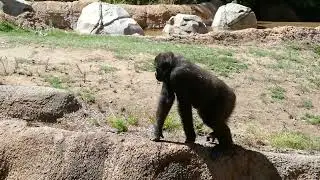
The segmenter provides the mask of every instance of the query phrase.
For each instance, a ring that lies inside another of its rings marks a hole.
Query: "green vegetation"
[[[283,88],[279,86],[275,86],[275,87],[270,88],[271,94],[271,98],[277,100],[284,100],[285,98],[285,94],[286,90]]]
[[[164,128],[165,130],[170,132],[176,130],[180,128],[181,124],[176,115],[174,114],[169,114],[166,119],[164,123]]]
[[[63,89],[62,83],[62,79],[61,81],[60,77],[54,76],[47,76],[45,79],[46,82],[50,83],[51,86],[58,89]]]
[[[0,21],[0,32],[10,32],[19,33],[23,33],[30,32],[30,30],[23,29],[16,26],[8,22],[4,21]]]
[[[257,48],[249,48],[249,53],[252,54],[257,57],[261,57],[274,56],[274,53],[268,50]]]
[[[116,117],[112,117],[108,119],[108,121],[111,126],[112,127],[118,130],[116,131],[119,133],[123,132],[127,132],[128,130],[127,123],[125,119],[124,118]]]
[[[313,108],[314,107],[311,100],[309,99],[303,99],[300,105],[297,106],[300,107],[301,107],[309,110]]]
[[[314,52],[318,55],[320,55],[320,45],[318,45],[314,47]]]
[[[283,132],[277,133],[273,135],[270,137],[271,145],[277,148],[288,148],[304,150],[320,150],[320,137],[312,138],[300,132],[297,132],[285,131]]]
[[[11,43],[28,43],[45,44],[49,46],[62,47],[98,48],[106,49],[113,52],[118,58],[126,60],[127,59],[135,59],[137,54],[141,54],[141,53],[153,56],[161,52],[167,51],[171,51],[178,54],[183,54],[187,60],[205,65],[210,69],[222,75],[226,76],[230,73],[238,73],[247,69],[247,65],[232,56],[232,52],[229,50],[216,48],[212,48],[202,45],[183,44],[179,43],[162,42],[131,36],[109,36],[87,35],[80,35],[73,32],[67,32],[59,30],[48,30],[41,33],[36,33],[32,31],[29,32],[5,31],[0,32],[0,35],[7,38]],[[152,59],[148,59],[151,62],[147,62],[138,67],[144,70],[152,71]],[[45,35],[38,35],[43,34]]]
[[[127,118],[127,120],[128,124],[134,126],[138,126],[138,118],[132,115],[129,115]]]
[[[320,115],[314,115],[307,113],[303,116],[305,117],[302,117],[302,120],[304,120],[312,124],[316,125],[320,125]]]
[[[92,91],[85,89],[86,90],[82,90],[80,93],[80,96],[83,101],[85,101],[85,102],[90,104],[91,103],[95,103],[95,96]]]

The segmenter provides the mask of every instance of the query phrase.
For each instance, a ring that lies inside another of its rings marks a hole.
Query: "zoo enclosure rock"
[[[208,30],[206,26],[201,19],[201,18],[195,15],[181,14],[177,14],[177,15],[170,18],[167,23],[163,30],[165,32],[169,34],[187,35],[193,33],[197,33],[204,34],[208,32]]]
[[[201,17],[204,22],[208,25],[212,23],[213,18],[217,10],[223,3],[219,0],[215,0],[206,3],[187,5],[167,5],[163,4],[155,5],[137,5],[117,4],[118,6],[123,7],[142,28],[163,28],[171,16],[174,16],[179,13],[188,14],[193,14]],[[51,1],[38,1],[28,2],[35,13],[37,17],[41,18],[48,25],[52,26],[56,28],[65,29],[75,29],[77,21],[80,15],[83,8],[89,4],[99,0],[82,0],[78,1],[67,2]]]
[[[0,119],[0,179],[244,179],[271,179],[276,180],[281,178],[273,165],[275,164],[283,179],[295,179],[295,177],[306,177],[303,179],[319,179],[319,164],[320,156],[313,156],[286,154],[267,153],[263,154],[255,151],[248,150],[238,147],[233,155],[224,155],[216,159],[212,159],[213,154],[210,147],[205,147],[201,145],[196,145],[189,147],[185,145],[170,143],[153,142],[145,137],[136,136],[128,134],[122,135],[105,132],[103,128],[90,132],[81,132],[69,131],[48,127],[29,127],[25,121]],[[304,167],[313,167],[308,170],[301,168],[301,160]]]
[[[219,8],[214,17],[213,23],[212,24],[212,28],[215,29],[227,29],[236,30],[250,28],[256,28],[257,26],[257,20],[254,12],[248,7],[239,4],[233,3],[229,3],[227,4],[219,7]]]
[[[0,116],[19,118],[27,120],[53,121],[61,117],[66,113],[77,111],[81,106],[72,94],[64,90],[55,89],[46,87],[30,86],[22,86],[0,85]]]
[[[121,7],[114,5],[106,3],[98,2],[94,2],[83,8],[83,9],[77,23],[76,30],[81,33],[88,34],[112,34],[127,35],[131,35],[135,34],[144,35],[144,31],[142,29],[136,21],[132,19],[126,10]]]

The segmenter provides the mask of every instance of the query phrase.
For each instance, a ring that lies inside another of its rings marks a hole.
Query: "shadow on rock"
[[[271,179],[276,180],[281,178],[277,170],[272,163],[268,160],[266,156],[256,151],[248,150],[240,146],[235,145],[233,149],[223,152],[215,148],[218,146],[212,147],[207,147],[197,144],[188,145],[195,153],[201,157],[208,166],[210,173],[214,179],[262,179]]]
[[[241,180],[254,179],[265,180],[269,179],[276,180],[281,179],[281,177],[277,170],[272,163],[266,156],[259,152],[246,149],[238,145],[234,145],[234,148],[224,152],[220,150],[218,146],[210,147],[204,146],[200,144],[185,144],[180,142],[168,141],[163,140],[162,142],[175,144],[179,145],[183,144],[187,146],[198,156],[203,160],[207,167],[210,172],[210,178],[215,179],[227,179],[225,180],[234,179]]]

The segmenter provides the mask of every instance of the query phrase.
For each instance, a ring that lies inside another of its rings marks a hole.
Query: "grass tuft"
[[[303,99],[300,105],[298,105],[298,107],[308,109],[309,110],[313,108],[314,107],[312,101],[309,99]]]
[[[275,87],[270,88],[271,94],[271,98],[277,100],[284,100],[285,98],[285,94],[286,90],[283,88],[279,86],[275,86]]]
[[[120,117],[112,117],[108,119],[108,121],[111,126],[112,127],[118,130],[116,131],[119,133],[123,132],[127,132],[128,130],[128,128],[127,123],[125,119]]]
[[[45,81],[49,83],[50,83],[51,86],[58,89],[63,89],[62,82],[62,81],[59,77],[55,76],[49,76],[45,78]]]
[[[138,118],[132,115],[129,115],[127,118],[127,120],[128,124],[134,126],[138,126],[138,122],[139,124],[138,119]]]
[[[301,118],[301,119],[306,121],[314,125],[320,125],[320,115],[314,115],[307,113]]]
[[[303,150],[320,150],[320,143],[319,138],[312,138],[300,132],[296,132],[286,131],[284,132],[282,132],[272,135],[270,141],[271,139],[271,145],[277,148],[289,148]]]
[[[169,131],[169,132],[174,131],[180,128],[181,124],[179,120],[177,119],[176,115],[169,114],[166,119],[164,123],[164,130]]]

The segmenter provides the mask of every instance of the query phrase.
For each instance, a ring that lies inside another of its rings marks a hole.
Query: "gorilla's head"
[[[155,64],[156,71],[155,75],[157,80],[162,82],[168,80],[170,76],[171,70],[172,70],[174,65],[173,66],[175,59],[175,55],[171,52],[165,52],[159,54],[155,57],[154,66]]]

